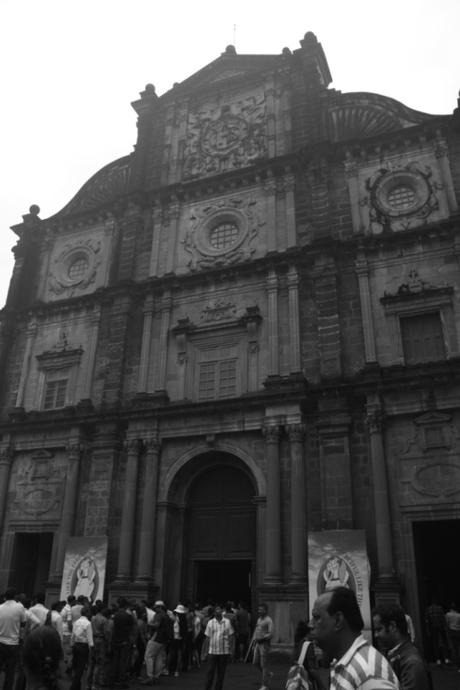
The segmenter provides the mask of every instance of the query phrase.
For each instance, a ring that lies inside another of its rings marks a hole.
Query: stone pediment
[[[199,89],[214,86],[218,83],[235,79],[244,79],[265,71],[274,68],[279,64],[281,59],[279,55],[237,55],[232,45],[228,46],[225,52],[215,60],[176,85],[173,89],[169,91],[160,98],[168,100],[171,97],[175,98],[183,92],[185,93]]]
[[[92,176],[81,188],[73,198],[57,215],[63,217],[74,215],[97,209],[112,202],[129,191],[130,170],[129,157],[128,155],[106,165]]]
[[[337,96],[337,92],[331,92],[331,101],[327,108],[327,120],[330,137],[333,141],[343,141],[381,135],[418,125],[437,116],[414,110],[391,98],[372,93],[358,92],[353,92],[342,94],[332,102],[333,95]]]

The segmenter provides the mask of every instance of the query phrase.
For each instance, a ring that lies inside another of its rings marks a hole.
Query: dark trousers
[[[118,643],[112,644],[111,682],[115,685],[119,685],[127,687],[127,680],[131,649],[131,644],[127,641],[122,643]]]
[[[14,682],[15,673],[19,658],[19,645],[8,645],[0,642],[0,671],[3,670],[5,675],[4,681],[3,690],[12,690]]]
[[[72,651],[72,680],[70,690],[81,690],[81,680],[89,660],[89,644],[76,642],[73,646]]]
[[[224,677],[228,659],[228,654],[221,655],[209,654],[209,668],[207,672],[205,690],[211,690],[215,673],[217,674],[215,685],[215,690],[222,690]]]

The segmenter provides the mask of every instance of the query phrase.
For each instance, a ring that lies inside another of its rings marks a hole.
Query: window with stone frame
[[[48,410],[58,409],[75,404],[78,391],[78,383],[81,359],[83,352],[82,347],[73,347],[69,344],[65,333],[61,333],[58,342],[50,349],[36,356],[38,371],[38,383],[35,395],[35,409]]]
[[[67,402],[68,388],[70,376],[70,368],[63,368],[65,369],[50,370],[45,373],[45,382],[42,409],[47,410],[61,408],[65,406]]]
[[[199,370],[198,396],[200,400],[204,400],[234,397],[237,393],[237,358],[231,358],[218,361],[209,361],[200,363]]]
[[[405,363],[408,365],[426,362],[432,362],[446,359],[446,350],[441,320],[439,311],[431,313],[400,317],[400,322],[401,336]]]

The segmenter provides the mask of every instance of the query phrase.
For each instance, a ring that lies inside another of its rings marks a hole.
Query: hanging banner
[[[66,600],[68,596],[72,594],[76,597],[82,595],[93,601],[103,599],[107,552],[107,537],[73,537],[68,540],[66,551],[60,597],[61,600]]]
[[[371,618],[369,594],[369,564],[364,530],[326,530],[319,532],[310,532],[308,539],[309,574],[309,603],[311,612],[315,599],[320,595],[333,589],[338,586],[346,586],[355,592],[365,624],[365,629],[371,630]]]

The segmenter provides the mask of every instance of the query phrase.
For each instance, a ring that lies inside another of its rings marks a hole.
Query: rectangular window
[[[200,363],[199,378],[199,399],[204,400],[233,397],[237,392],[237,358],[219,361],[206,362]]]
[[[425,362],[437,361],[445,359],[446,355],[440,313],[425,314],[405,317],[400,317],[400,324],[402,341],[405,363],[410,365]]]
[[[43,409],[47,410],[64,407],[66,403],[68,382],[69,380],[69,371],[67,370],[48,371],[46,374],[45,387],[43,403]]]

